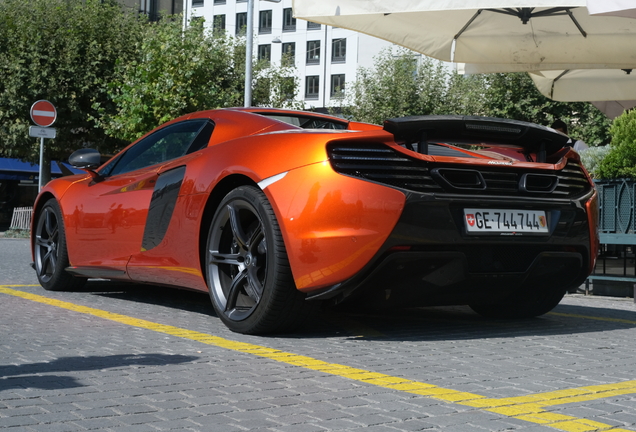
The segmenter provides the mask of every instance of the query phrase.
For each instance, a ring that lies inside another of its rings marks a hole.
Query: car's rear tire
[[[206,253],[207,277],[211,300],[218,315],[228,328],[236,332],[248,334],[259,334],[290,331],[299,324],[306,315],[308,306],[304,295],[295,288],[281,232],[271,205],[262,191],[253,186],[241,186],[228,193],[219,206],[212,220],[208,234]]]
[[[47,201],[39,212],[35,223],[33,244],[34,250],[34,265],[39,282],[44,289],[52,291],[71,291],[80,289],[86,283],[86,278],[75,277],[64,270],[70,265],[67,250],[66,238],[62,215],[58,203],[52,198]]]
[[[565,294],[565,289],[540,289],[532,292],[525,292],[517,293],[500,301],[483,304],[473,304],[469,305],[473,311],[487,318],[504,319],[517,319],[530,318],[542,315],[550,311],[559,304]]]

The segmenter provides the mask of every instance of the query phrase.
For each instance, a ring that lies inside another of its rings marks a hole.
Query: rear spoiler
[[[527,154],[535,153],[537,162],[545,162],[547,154],[553,154],[571,143],[570,138],[550,128],[531,123],[514,120],[473,116],[436,115],[432,116],[413,116],[384,120],[384,130],[393,134],[397,142],[416,143],[418,153],[428,154],[428,141],[451,142],[471,142],[480,141],[487,144],[498,145],[516,146],[524,149]]]

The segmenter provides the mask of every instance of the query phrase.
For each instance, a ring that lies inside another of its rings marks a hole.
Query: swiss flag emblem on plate
[[[466,214],[466,220],[470,227],[474,226],[475,222],[475,218],[473,214]]]

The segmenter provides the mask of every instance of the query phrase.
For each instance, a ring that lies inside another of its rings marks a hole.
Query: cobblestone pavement
[[[636,431],[636,308],[632,299],[570,295],[551,313],[536,319],[509,322],[485,320],[463,307],[425,308],[383,314],[321,313],[295,334],[264,337],[239,335],[228,331],[214,314],[207,295],[157,287],[93,281],[81,292],[47,292],[39,287],[30,263],[28,240],[0,239],[0,429],[15,431],[153,431],[176,430],[209,431],[365,431],[374,432],[436,430],[461,431]]]

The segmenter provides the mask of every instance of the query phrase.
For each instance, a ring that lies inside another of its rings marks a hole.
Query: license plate
[[[548,226],[545,211],[522,210],[500,209],[484,209],[466,208],[464,211],[466,229],[468,233],[489,233],[506,235],[507,234],[511,235],[525,233],[531,233],[548,234]]]

